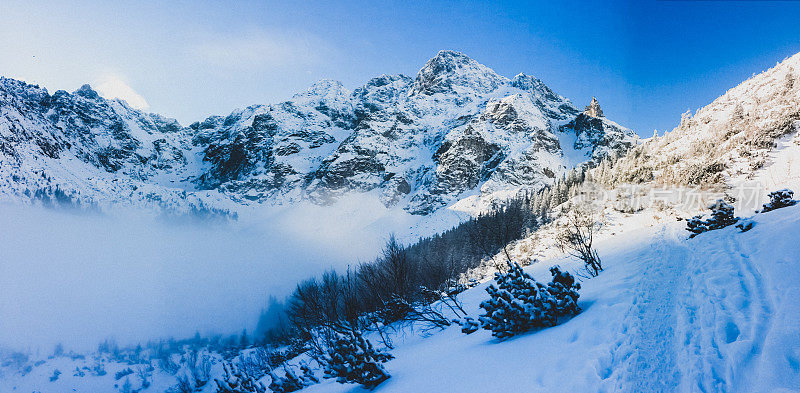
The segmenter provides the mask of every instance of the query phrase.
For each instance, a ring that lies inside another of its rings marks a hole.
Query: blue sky
[[[105,94],[122,96],[144,108],[189,122],[251,104],[278,102],[322,78],[340,80],[351,90],[376,75],[402,73],[412,76],[441,48],[461,51],[509,78],[521,71],[536,76],[581,107],[596,95],[608,117],[647,136],[676,126],[683,111],[701,107],[743,80],[800,51],[800,2],[673,1],[573,2],[341,2],[203,1],[128,1],[118,5],[103,1],[54,2],[6,0],[0,2],[0,74],[56,89],[74,90],[87,81]]]

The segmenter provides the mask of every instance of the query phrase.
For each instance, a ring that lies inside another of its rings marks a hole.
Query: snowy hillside
[[[766,214],[756,219],[756,228],[744,234],[733,228],[706,234],[688,242],[681,223],[656,223],[605,238],[598,246],[609,267],[600,277],[583,282],[580,303],[583,313],[555,327],[499,342],[483,331],[465,337],[456,326],[427,338],[399,336],[394,360],[386,366],[393,377],[380,387],[380,392],[436,391],[453,392],[525,391],[532,392],[618,391],[635,392],[675,391],[680,392],[709,391],[754,392],[798,391],[800,350],[797,337],[800,309],[791,298],[800,293],[795,256],[800,250],[792,238],[774,235],[800,232],[800,207],[786,211]],[[462,295],[469,312],[478,313],[477,304],[487,297],[482,285]],[[568,260],[556,259],[539,262],[530,268],[536,278],[546,279],[549,265],[574,266]],[[346,392],[352,387],[329,383],[306,389],[310,392]]]
[[[305,199],[326,204],[349,192],[369,192],[389,207],[397,206],[413,214],[429,214],[468,195],[535,189],[551,184],[571,167],[631,148],[639,140],[633,132],[604,118],[601,111],[584,114],[536,78],[521,74],[510,80],[460,53],[444,50],[428,61],[415,78],[383,75],[350,92],[337,81],[322,81],[280,104],[252,106],[183,127],[173,120],[135,110],[122,101],[102,99],[88,84],[72,94],[60,90],[52,95],[42,88],[5,78],[0,80],[0,193],[5,199],[66,198],[105,206],[116,203],[183,209],[215,208],[229,210],[254,203],[281,204]]]
[[[672,131],[650,139],[617,165],[610,176],[622,182],[633,183],[654,183],[667,186],[683,186],[722,190],[752,179],[757,170],[775,162],[769,156],[774,149],[784,142],[791,140],[797,141],[796,133],[800,124],[800,84],[798,80],[800,69],[800,53],[780,62],[774,67],[748,79],[693,114],[688,112],[683,115],[679,126]]]
[[[796,255],[800,252],[799,244],[789,234],[800,233],[800,206],[757,215],[754,229],[744,233],[733,227],[706,233],[687,241],[683,223],[654,212],[641,213],[616,223],[623,229],[602,231],[597,247],[608,267],[599,277],[583,281],[580,300],[581,313],[555,327],[529,333],[504,341],[496,341],[487,330],[464,336],[457,325],[426,336],[406,327],[392,334],[395,359],[385,365],[392,377],[379,387],[380,392],[432,391],[447,392],[529,391],[534,392],[617,391],[659,391],[796,392],[800,382],[800,346],[797,335],[800,310],[795,299],[800,292]],[[127,378],[134,389],[140,386],[138,374],[124,375],[115,381],[114,374],[131,367],[134,371],[146,366],[138,362],[118,364],[104,356],[71,359],[66,354],[39,362],[31,358],[26,372],[20,373],[13,362],[4,364],[0,386],[1,391],[117,391],[108,386],[122,386]],[[548,266],[557,264],[570,270],[579,268],[573,261],[560,257],[545,259],[527,269],[538,279],[546,279]],[[484,283],[461,294],[465,309],[472,315],[479,314],[478,303],[487,297]],[[176,382],[173,376],[156,368],[149,379],[153,386],[143,391],[162,391]],[[304,390],[310,392],[350,392],[356,387],[325,380]],[[211,375],[221,374],[220,358],[214,358]],[[106,374],[98,376],[93,370],[102,363]],[[215,392],[213,382],[201,391]],[[51,382],[56,369],[62,373]]]

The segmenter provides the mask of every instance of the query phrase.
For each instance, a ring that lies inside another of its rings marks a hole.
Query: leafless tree
[[[584,262],[584,268],[590,277],[596,277],[603,269],[602,263],[596,251],[593,247],[593,237],[597,229],[597,224],[593,212],[589,209],[573,207],[568,213],[566,223],[558,236],[557,241],[560,248],[568,253]]]
[[[403,319],[404,322],[420,323],[423,332],[426,333],[432,330],[443,329],[451,325],[453,321],[468,316],[454,292],[438,291],[434,291],[424,287],[420,287],[419,291],[423,296],[424,300],[411,304],[407,304],[408,311]],[[395,299],[401,303],[402,299]],[[451,317],[446,316],[451,313]]]
[[[378,265],[385,284],[391,295],[397,296],[408,301],[412,296],[413,283],[415,272],[415,267],[404,246],[398,241],[394,235],[391,235],[383,250],[383,256]]]

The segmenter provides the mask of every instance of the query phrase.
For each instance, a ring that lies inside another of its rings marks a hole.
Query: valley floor
[[[688,239],[683,222],[675,221],[647,226],[603,238],[597,247],[607,269],[597,278],[583,281],[580,302],[583,312],[555,327],[522,335],[505,341],[496,341],[487,330],[464,336],[457,325],[427,336],[405,329],[395,335],[394,359],[385,365],[392,377],[375,390],[382,392],[800,392],[800,225],[800,205],[754,216],[755,228],[742,234],[733,226]],[[56,364],[64,371],[76,367],[57,358],[38,366],[25,377],[8,369],[1,369],[0,392],[79,392],[118,391],[110,377],[77,377],[66,371],[56,383],[47,381]],[[557,264],[575,271],[575,262],[557,258],[539,262],[528,268],[535,278],[549,282],[548,267]],[[460,295],[471,315],[479,315],[478,305],[486,296],[485,283]],[[330,379],[303,390],[316,393],[365,391],[354,385],[341,385]],[[142,391],[161,391],[175,382],[168,375],[156,373],[152,387]],[[101,378],[108,381],[107,390],[98,390]],[[210,382],[202,392],[214,392],[214,384]],[[108,365],[109,374],[124,366]]]

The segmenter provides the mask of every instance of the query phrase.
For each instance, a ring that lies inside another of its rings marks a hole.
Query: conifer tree
[[[344,383],[358,383],[368,389],[372,389],[390,377],[385,371],[382,364],[394,358],[391,354],[377,350],[371,344],[360,332],[354,330],[346,333],[337,333],[337,337],[328,349],[324,356],[323,363],[326,378],[336,378],[337,382]]]

